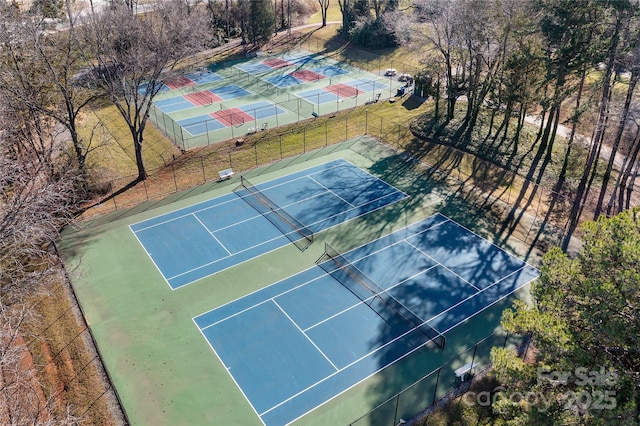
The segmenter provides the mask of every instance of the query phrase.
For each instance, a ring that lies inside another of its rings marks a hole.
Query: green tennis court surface
[[[208,252],[216,228],[206,227],[194,234],[185,226],[162,227],[184,216],[190,223],[226,216],[220,211],[210,217],[199,215],[222,200],[236,199],[235,204],[252,217],[269,215],[270,209],[246,203],[238,175],[225,183],[211,183],[129,211],[116,212],[114,220],[65,234],[59,246],[69,270],[78,272],[71,279],[114,384],[132,424],[185,425],[218,424],[222,425],[299,424],[347,424],[456,356],[460,351],[497,329],[501,311],[538,272],[524,262],[472,232],[491,222],[460,199],[448,195],[426,176],[412,169],[412,163],[365,136],[345,144],[275,163],[250,173],[248,179],[278,205],[287,206],[286,198],[299,192],[312,197],[310,177],[324,176],[335,168],[341,170],[333,177],[320,181],[326,188],[317,195],[335,201],[359,195],[351,186],[365,183],[399,200],[321,229],[312,227],[323,208],[332,214],[342,214],[330,203],[318,203],[310,209],[290,210],[288,214],[313,230],[313,242],[302,252],[296,245],[306,237],[289,239],[271,220],[240,235],[240,245],[271,230],[283,244],[173,290],[167,283],[168,271]],[[454,370],[466,362],[461,360],[439,373],[439,396],[455,383]],[[137,234],[157,227],[165,234],[143,248]],[[432,389],[428,401],[405,402],[401,415],[414,413],[430,403]],[[163,249],[166,263],[161,272],[153,257]],[[233,227],[242,221],[240,214],[231,214],[228,224]],[[200,241],[189,251],[175,241]],[[375,199],[371,194],[361,197],[362,204]],[[232,238],[223,245],[229,249],[236,241]]]

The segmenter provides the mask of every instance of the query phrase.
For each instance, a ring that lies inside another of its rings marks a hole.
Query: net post
[[[269,221],[287,238],[301,251],[306,250],[313,242],[313,231],[293,216],[285,211],[252,184],[251,184],[247,178],[241,175],[240,186],[236,187],[233,191],[248,204]],[[238,192],[246,192],[246,194],[238,194]]]

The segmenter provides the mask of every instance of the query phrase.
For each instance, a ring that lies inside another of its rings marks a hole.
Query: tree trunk
[[[447,54],[445,60],[447,76],[447,110],[446,121],[448,122],[454,118],[455,105],[456,101],[456,94],[454,88],[454,82],[452,68],[450,58]]]
[[[329,5],[329,0],[319,0],[320,2],[322,21],[322,27],[326,27],[327,23],[327,12]]]
[[[146,171],[142,154],[142,137],[141,135],[137,138],[133,137],[136,139],[134,143],[135,151],[136,164],[138,171],[137,181],[144,181],[147,177]]]
[[[607,207],[607,216],[611,215],[615,203],[616,189],[618,194],[618,207],[617,212],[621,212],[623,210],[624,202],[624,191],[630,177],[640,151],[640,126],[637,126],[629,154],[625,158],[616,182]]]
[[[609,103],[611,88],[611,78],[613,73],[619,40],[619,33],[622,21],[622,13],[619,11],[616,21],[615,30],[612,36],[607,63],[604,76],[600,111],[586,166],[576,192],[576,198],[573,204],[569,219],[569,228],[562,245],[562,249],[567,249],[571,238],[578,225],[582,209],[583,203],[586,199],[588,193],[587,188],[587,182],[591,173],[597,158],[605,128],[605,121],[609,107]]]
[[[561,171],[554,189],[555,192],[559,192],[563,189],[569,164],[570,157],[579,119],[581,114],[580,110],[582,93],[583,93],[584,85],[586,78],[586,69],[583,68],[578,90],[576,97],[576,101],[572,118],[572,123],[571,132],[567,144],[567,150],[564,157]]]
[[[596,219],[602,207],[608,184],[614,164],[617,151],[619,147],[628,117],[631,103],[637,82],[640,74],[633,72],[629,84],[622,114],[618,126],[611,151],[606,170],[605,171],[596,209]],[[617,190],[617,186],[614,186],[613,191],[612,198]]]

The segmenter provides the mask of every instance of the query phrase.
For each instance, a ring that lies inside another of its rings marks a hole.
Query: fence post
[[[258,141],[254,142],[254,148],[255,162],[256,168],[258,165],[258,161],[257,146],[257,142]]]
[[[149,197],[146,184],[146,179],[142,181],[143,183],[143,187],[145,191],[146,200],[148,201],[149,199]]]
[[[206,177],[204,165],[204,159],[201,155],[200,159],[201,161],[201,165],[203,177],[203,183],[206,183]]]
[[[437,389],[439,382],[439,378],[442,367],[441,366],[438,370],[436,379],[436,383],[434,387],[434,392],[432,402],[431,406],[432,405],[434,405],[436,401],[437,397]]]
[[[365,132],[363,133],[367,134],[368,132],[368,109],[366,109],[365,112]]]
[[[348,139],[348,116],[345,116],[345,141],[349,140]]]
[[[328,123],[329,122],[325,121],[325,148],[328,144]]]
[[[397,418],[399,403],[399,401],[401,393],[398,393],[397,397],[396,398],[396,403],[394,413],[393,426],[395,426],[399,423],[397,423]]]
[[[473,380],[473,373],[472,375],[473,367],[473,362],[474,362],[477,349],[478,344],[477,342],[474,346],[474,349],[471,362],[471,367],[472,367],[469,372],[471,380]]]
[[[174,163],[171,164],[171,165],[174,183],[175,187],[175,191],[177,192],[178,191],[177,180],[176,176],[175,171]]]

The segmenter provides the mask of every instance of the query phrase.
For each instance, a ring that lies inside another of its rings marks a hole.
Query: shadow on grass
[[[408,110],[414,110],[421,107],[427,100],[429,98],[423,98],[416,96],[409,96],[402,104],[403,107]]]

